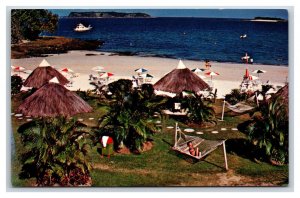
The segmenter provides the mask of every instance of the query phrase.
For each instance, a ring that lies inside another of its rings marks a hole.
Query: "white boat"
[[[81,23],[79,23],[76,27],[75,29],[74,27],[74,31],[81,32],[88,31],[92,29],[93,28],[89,25],[90,26],[86,27]]]
[[[243,34],[245,35],[241,35],[240,38],[243,39],[247,37],[247,34]]]

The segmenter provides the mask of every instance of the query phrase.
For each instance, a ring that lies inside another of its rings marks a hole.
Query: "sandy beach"
[[[137,74],[133,71],[138,68],[146,68],[150,74],[154,77],[150,83],[154,83],[166,74],[176,68],[178,64],[178,59],[151,57],[128,56],[112,55],[112,53],[93,51],[71,51],[65,54],[57,54],[51,55],[45,58],[51,65],[58,69],[66,67],[73,69],[75,73],[79,73],[79,77],[73,78],[73,86],[67,88],[71,90],[86,90],[95,88],[90,84],[89,78],[89,74],[98,75],[90,69],[96,66],[101,66],[105,68],[104,71],[113,73],[115,75],[111,77],[109,82],[123,78],[130,79]],[[288,79],[288,67],[284,66],[239,64],[237,63],[221,63],[212,61],[210,70],[219,73],[219,76],[213,76],[213,80],[214,88],[218,89],[218,98],[222,97],[226,94],[230,92],[231,89],[238,88],[241,82],[246,69],[247,67],[249,70],[251,75],[257,76],[257,74],[252,74],[251,71],[258,69],[264,70],[267,72],[258,76],[263,84],[269,81],[269,84],[282,86]],[[11,59],[11,65],[24,67],[29,70],[34,70],[44,58],[42,57],[32,57],[34,58]],[[199,61],[183,60],[184,64],[190,69],[197,68],[205,68],[204,62]],[[205,81],[211,81],[210,77],[205,75],[205,71],[199,75],[206,76]],[[22,77],[26,78],[28,74],[21,73]],[[86,56],[86,54],[95,54],[92,56]]]

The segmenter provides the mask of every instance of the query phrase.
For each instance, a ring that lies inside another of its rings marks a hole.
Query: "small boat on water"
[[[245,35],[241,35],[240,38],[243,39],[247,37],[247,34],[243,34]]]
[[[78,32],[82,32],[91,30],[93,28],[89,25],[88,27],[85,26],[81,23],[79,23],[76,27],[75,29],[74,27],[74,31]]]

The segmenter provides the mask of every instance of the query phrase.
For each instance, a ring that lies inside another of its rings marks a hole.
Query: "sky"
[[[154,17],[198,17],[219,18],[237,18],[250,19],[258,16],[267,17],[276,17],[286,19],[288,19],[288,14],[287,10],[281,9],[48,9],[52,12],[61,16],[66,16],[72,11],[105,11],[128,12],[141,12],[146,13]]]

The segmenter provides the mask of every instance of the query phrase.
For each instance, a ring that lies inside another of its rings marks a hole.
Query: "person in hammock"
[[[191,155],[196,156],[198,157],[199,155],[199,148],[198,147],[194,148],[192,143],[190,140],[187,144],[188,148],[189,146],[189,151]]]

